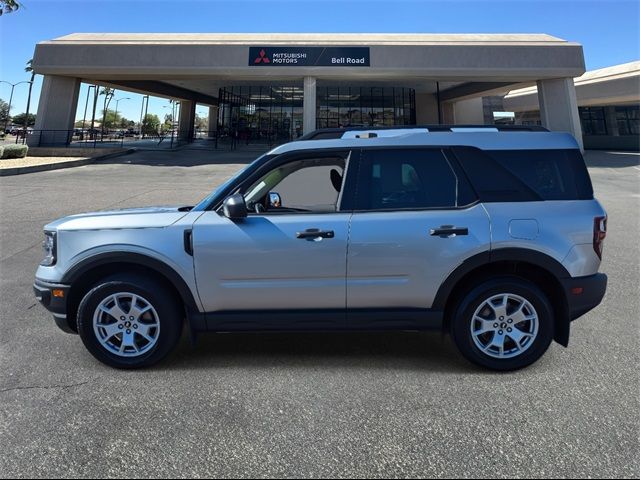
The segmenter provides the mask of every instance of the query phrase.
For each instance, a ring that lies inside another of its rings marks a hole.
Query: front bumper
[[[51,283],[36,279],[33,288],[36,298],[53,316],[57,326],[62,330],[68,333],[77,333],[69,327],[67,320],[67,304],[68,294],[70,287],[69,285]],[[63,295],[54,295],[53,290],[60,291]]]
[[[563,285],[568,303],[570,319],[573,321],[599,305],[605,294],[608,280],[606,274],[599,273],[591,276],[563,279],[561,280]]]

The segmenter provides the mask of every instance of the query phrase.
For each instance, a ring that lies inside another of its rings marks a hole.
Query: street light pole
[[[7,83],[5,84],[11,85],[11,91],[10,98],[8,106],[7,118],[5,120],[4,131],[8,130],[7,129],[8,123],[9,122],[10,112],[14,90],[15,86],[16,86],[23,83],[33,83],[29,81],[24,81],[18,82],[14,84],[10,82],[6,81],[0,81],[0,83]]]
[[[128,100],[131,98],[127,97],[122,97],[124,98],[116,99],[115,117],[114,120],[116,123],[117,125],[118,106],[119,101],[124,100]],[[122,132],[121,142],[121,146],[123,146],[124,140],[124,132]]]
[[[117,122],[118,106],[119,101],[124,100],[130,100],[130,98],[128,97],[124,97],[116,100],[115,117],[115,122]]]

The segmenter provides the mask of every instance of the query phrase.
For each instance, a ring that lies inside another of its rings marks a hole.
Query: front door
[[[239,188],[239,193],[243,193],[249,212],[247,219],[232,221],[216,211],[205,212],[196,222],[193,229],[193,245],[196,277],[201,300],[207,312],[256,312],[257,322],[264,313],[288,310],[303,313],[325,311],[343,313],[346,306],[346,260],[350,212],[340,211],[341,192],[348,161],[348,153],[326,157],[300,158],[276,166],[266,173],[262,172]],[[298,315],[295,320],[303,323],[312,316]],[[342,323],[345,317],[338,314],[331,318]],[[296,328],[304,325],[289,325]]]

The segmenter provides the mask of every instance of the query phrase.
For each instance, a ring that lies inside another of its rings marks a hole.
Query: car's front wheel
[[[103,363],[116,368],[140,368],[155,364],[167,355],[175,346],[180,337],[183,317],[182,311],[173,294],[165,285],[142,276],[132,275],[124,275],[105,279],[99,282],[85,295],[78,308],[78,331],[84,344],[91,354]]]
[[[489,369],[507,371],[526,367],[537,361],[547,350],[552,340],[554,327],[553,310],[545,294],[534,284],[518,277],[501,277],[484,282],[467,292],[458,304],[452,319],[451,332],[454,341],[461,353],[471,362]]]

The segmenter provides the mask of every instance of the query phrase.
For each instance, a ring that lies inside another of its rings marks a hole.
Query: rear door
[[[423,310],[431,307],[438,289],[450,273],[466,259],[476,254],[490,249],[490,227],[488,215],[477,199],[468,181],[448,150],[439,148],[410,147],[406,148],[367,149],[362,150],[354,212],[351,223],[347,268],[347,303],[350,325],[354,327],[371,328],[390,326],[404,317],[357,315],[363,309],[393,309],[399,311]]]

